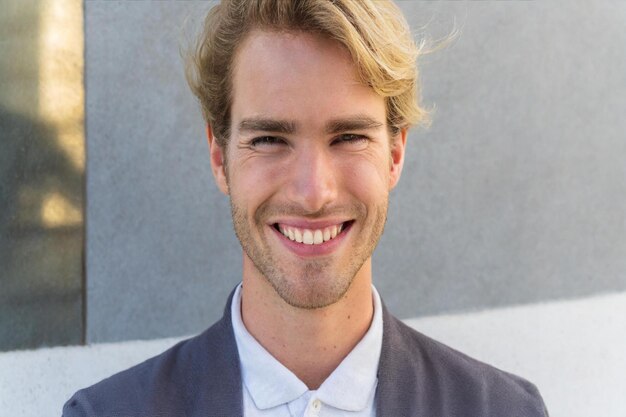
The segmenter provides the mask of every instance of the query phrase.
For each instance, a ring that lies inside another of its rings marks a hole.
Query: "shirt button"
[[[314,400],[312,401],[311,402],[311,411],[309,414],[311,417],[319,415],[320,410],[322,407],[322,402],[319,400]]]
[[[320,400],[316,399],[311,403],[311,405],[312,409],[317,412],[321,409],[321,404]]]

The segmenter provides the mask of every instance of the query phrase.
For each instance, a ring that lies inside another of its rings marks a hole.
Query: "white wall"
[[[584,299],[497,309],[474,313],[412,319],[406,322],[424,333],[475,357],[508,371],[519,374],[534,382],[542,393],[552,417],[626,417],[626,383],[624,379],[626,370],[626,293]],[[0,353],[0,416],[14,416],[33,417],[60,415],[63,403],[75,391],[158,353],[175,343],[177,339],[101,344],[84,347],[54,348]]]
[[[426,334],[474,357],[500,368],[523,376],[537,385],[544,398],[551,417],[626,417],[626,292],[571,301],[563,301],[498,309],[469,314],[454,315],[408,320],[408,324]]]

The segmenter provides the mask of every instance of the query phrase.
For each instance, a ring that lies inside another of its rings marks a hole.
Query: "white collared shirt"
[[[245,417],[338,417],[376,417],[375,394],[377,383],[377,372],[382,344],[383,323],[380,296],[372,285],[374,312],[371,326],[361,340],[317,390],[310,390],[298,377],[285,367],[260,345],[244,326],[241,315],[241,285],[236,289],[231,306],[232,323],[241,363],[243,388],[243,408]]]

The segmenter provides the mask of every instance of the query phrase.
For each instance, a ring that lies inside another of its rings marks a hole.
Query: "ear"
[[[210,153],[211,166],[215,181],[217,186],[224,194],[228,195],[229,193],[228,183],[226,174],[225,151],[217,142],[213,134],[211,126],[207,124],[207,136]]]
[[[398,184],[403,167],[407,134],[408,128],[404,128],[392,139],[391,150],[391,158],[389,184],[389,190],[393,189]]]

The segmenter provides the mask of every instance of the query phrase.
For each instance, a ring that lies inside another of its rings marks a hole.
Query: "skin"
[[[317,389],[367,332],[373,316],[371,285],[371,255],[383,231],[390,191],[398,182],[403,165],[406,130],[390,138],[384,99],[358,81],[356,70],[348,52],[337,42],[313,34],[260,31],[251,33],[238,49],[233,75],[233,102],[231,110],[231,135],[227,149],[218,146],[209,125],[208,134],[213,174],[219,189],[230,197],[235,230],[243,249],[242,315],[245,326],[263,347],[312,389]],[[320,245],[307,245],[290,241],[275,228],[277,224],[307,229],[316,229],[341,224],[345,228],[337,237]]]

